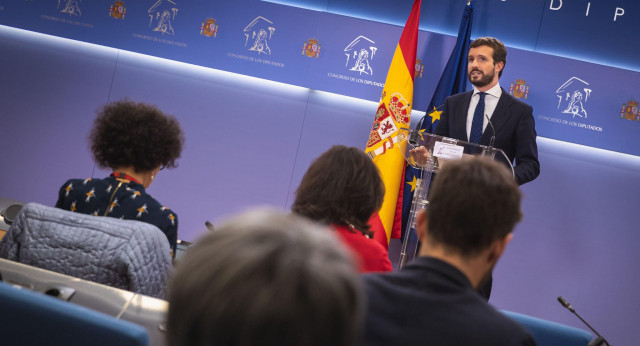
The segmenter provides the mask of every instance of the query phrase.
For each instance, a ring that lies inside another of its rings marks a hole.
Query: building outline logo
[[[82,0],[58,0],[58,3],[57,8],[60,8],[61,2],[65,1],[64,2],[64,6],[60,12],[70,14],[68,15],[82,16],[82,13],[79,6],[79,2]]]
[[[165,34],[175,35],[172,23],[175,19],[176,16],[179,11],[174,1],[170,0],[158,0],[147,11],[150,19],[149,28],[153,28],[152,31],[159,32]]]
[[[346,61],[345,66],[348,68],[351,60],[352,65],[348,70],[359,72],[360,75],[364,74],[373,75],[373,69],[371,66],[371,62],[374,58],[377,48],[374,41],[364,36],[359,36],[350,43],[347,46],[344,50],[346,57]]]
[[[257,52],[259,54],[264,54],[271,55],[271,50],[269,46],[269,43],[276,29],[273,22],[261,16],[258,16],[244,28],[245,42],[245,47],[250,46],[248,50]]]
[[[558,99],[558,104],[557,108],[562,110],[562,113],[567,114],[572,114],[574,119],[576,115],[583,118],[587,118],[588,116],[585,106],[591,94],[592,90],[589,86],[589,83],[581,79],[574,76],[568,80],[556,90],[556,95]]]

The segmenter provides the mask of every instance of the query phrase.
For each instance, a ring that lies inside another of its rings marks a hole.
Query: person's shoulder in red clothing
[[[392,266],[388,256],[388,251],[381,244],[374,240],[367,237],[363,233],[348,226],[336,225],[332,225],[339,237],[343,242],[352,252],[356,258],[359,264],[359,270],[361,273],[370,272],[382,272],[393,271]]]

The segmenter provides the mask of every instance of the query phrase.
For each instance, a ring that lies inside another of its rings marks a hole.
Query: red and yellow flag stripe
[[[388,72],[380,103],[377,110],[365,151],[369,154],[380,171],[386,190],[383,204],[378,214],[371,218],[372,228],[376,234],[375,238],[387,246],[392,234],[400,231],[399,222],[394,222],[397,208],[398,195],[401,187],[405,159],[397,143],[398,128],[410,126],[410,118],[412,107],[414,78],[421,0],[415,0],[412,9],[397,46]],[[394,223],[395,223],[398,231],[394,232]]]

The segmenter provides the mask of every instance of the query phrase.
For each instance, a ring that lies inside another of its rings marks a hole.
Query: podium
[[[503,158],[510,162],[506,154],[500,149],[490,146],[486,146],[413,130],[401,127],[398,134],[398,141],[399,147],[408,165],[406,169],[413,169],[416,180],[410,212],[404,234],[403,241],[396,269],[400,269],[405,266],[407,262],[415,258],[419,240],[415,228],[416,216],[429,206],[428,193],[433,175],[438,172],[440,168],[446,161],[460,159],[465,155],[473,155],[487,157],[492,159]],[[513,167],[509,165],[513,175]]]

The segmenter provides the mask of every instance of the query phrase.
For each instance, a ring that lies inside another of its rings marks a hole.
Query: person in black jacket
[[[387,274],[368,274],[364,276],[368,305],[362,344],[367,346],[380,345],[493,345],[535,345],[534,341],[521,326],[495,309],[476,291],[487,279],[512,237],[512,230],[521,219],[521,193],[517,184],[503,165],[482,157],[467,157],[460,160],[447,162],[436,176],[431,187],[429,205],[418,217],[417,231],[422,242],[419,256],[401,271]]]
[[[515,98],[500,87],[499,80],[506,64],[507,50],[502,42],[492,37],[482,37],[473,41],[470,45],[468,59],[468,76],[474,90],[447,97],[443,112],[434,133],[442,136],[484,145],[490,145],[503,150],[509,159],[509,163],[501,156],[495,158],[510,166],[515,160],[514,172],[516,181],[521,185],[533,180],[539,175],[540,169],[536,139],[537,135],[532,107]]]
[[[182,130],[176,118],[165,114],[155,106],[124,100],[108,104],[101,109],[96,118],[90,136],[90,146],[95,161],[101,168],[110,168],[113,173],[104,179],[70,179],[61,186],[55,207],[85,214],[143,221],[155,225],[166,235],[173,253],[176,249],[178,220],[176,213],[149,195],[146,191],[161,169],[177,167],[177,160],[180,156],[184,141]]]

